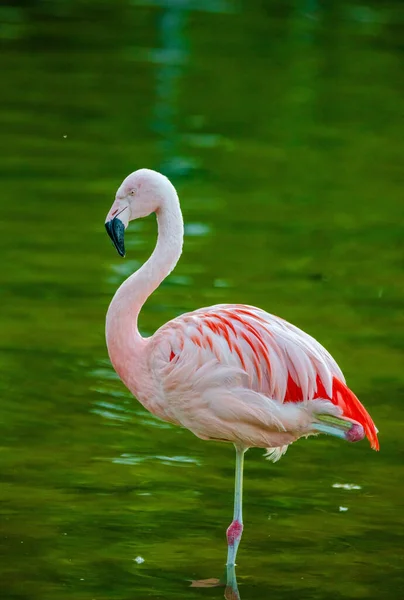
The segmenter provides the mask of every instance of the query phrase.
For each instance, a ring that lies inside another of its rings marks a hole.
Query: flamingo
[[[266,457],[274,462],[280,459],[291,443],[302,437],[323,433],[352,442],[362,440],[366,435],[373,449],[379,450],[377,430],[368,412],[349,388],[337,363],[319,342],[292,324],[259,308],[241,304],[220,304],[180,315],[162,326],[151,337],[143,338],[138,331],[138,315],[145,301],[174,268],[182,252],[184,228],[177,190],[164,175],[150,169],[140,169],[127,176],[120,186],[105,222],[106,229],[118,253],[125,257],[124,233],[130,221],[156,213],[158,228],[158,239],[153,253],[143,266],[122,283],[111,301],[106,318],[106,340],[111,363],[124,384],[145,408],[160,419],[188,429],[200,439],[234,443],[236,454],[234,504],[233,520],[227,530],[227,567],[234,567],[243,528],[242,497],[244,453],[251,447],[267,448]]]

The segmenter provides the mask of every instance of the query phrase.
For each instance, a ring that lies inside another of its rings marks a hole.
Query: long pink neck
[[[143,339],[138,330],[138,316],[141,309],[146,300],[173,269],[178,261],[182,251],[183,237],[183,221],[177,194],[174,187],[170,184],[160,202],[156,211],[158,227],[158,237],[156,246],[152,254],[145,264],[136,272],[131,275],[119,288],[112,299],[108,310],[106,322],[106,336],[109,355],[114,368],[127,386],[134,391],[137,377],[136,372],[137,368],[141,366],[143,352],[148,339]]]

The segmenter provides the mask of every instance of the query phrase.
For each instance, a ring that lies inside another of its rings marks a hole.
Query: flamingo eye
[[[135,196],[136,192],[135,188],[134,190],[133,188],[130,192],[131,197],[132,196]]]

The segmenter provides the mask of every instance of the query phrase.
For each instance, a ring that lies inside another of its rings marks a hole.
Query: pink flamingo
[[[242,508],[242,487],[244,452],[251,447],[267,448],[267,458],[275,462],[286,452],[288,445],[299,438],[323,432],[353,442],[361,440],[366,435],[373,449],[379,450],[377,430],[369,414],[351,390],[346,386],[343,374],[331,355],[313,338],[289,323],[258,308],[246,305],[224,304],[201,309],[181,315],[164,325],[148,338],[143,338],[138,331],[138,315],[146,300],[175,266],[182,252],[183,238],[183,221],[176,189],[166,177],[152,170],[140,169],[127,177],[120,186],[105,222],[107,231],[120,255],[125,256],[124,232],[130,221],[156,212],[158,227],[158,240],[151,257],[119,287],[109,307],[106,320],[106,339],[112,365],[126,386],[149,412],[168,422],[185,427],[201,439],[232,442],[236,450],[235,492],[233,521],[227,530],[228,553],[227,566],[234,565],[243,529]]]

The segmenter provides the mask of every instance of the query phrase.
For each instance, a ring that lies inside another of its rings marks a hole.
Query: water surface
[[[231,446],[203,442],[184,430],[159,422],[135,402],[117,379],[109,363],[104,340],[104,316],[115,289],[151,252],[157,236],[153,217],[133,225],[127,235],[127,259],[116,256],[102,225],[120,181],[132,170],[145,166],[160,169],[171,176],[179,191],[186,224],[185,251],[176,269],[147,303],[140,319],[145,336],[181,312],[219,302],[246,302],[280,315],[316,336],[337,358],[350,384],[369,409],[380,430],[381,453],[376,454],[364,443],[351,445],[323,437],[293,444],[279,464],[268,464],[259,449],[247,453],[245,475],[245,529],[238,557],[238,583],[242,600],[270,598],[279,600],[403,598],[403,400],[403,145],[402,114],[403,15],[400,3],[355,3],[198,1],[38,2],[15,1],[1,9],[2,134],[0,172],[2,194],[0,352],[1,590],[6,600],[102,600],[223,598],[223,588],[190,588],[191,580],[222,576],[226,554],[225,531],[232,514],[234,456]]]

